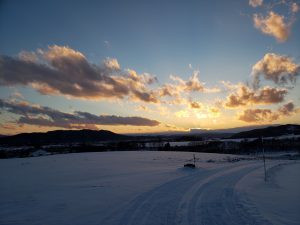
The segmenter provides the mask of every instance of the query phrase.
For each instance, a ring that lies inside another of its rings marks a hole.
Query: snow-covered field
[[[204,153],[196,153],[198,169],[182,168],[185,163],[193,157],[193,153],[167,152],[140,152],[110,152],[55,155],[42,157],[11,159],[0,159],[0,224],[31,225],[119,225],[134,224],[138,225],[149,224],[157,225],[164,224],[239,224],[300,224],[300,164],[296,160],[290,161],[278,160],[267,161],[268,175],[268,182],[264,182],[262,161],[250,159],[237,162],[229,162],[240,156]]]

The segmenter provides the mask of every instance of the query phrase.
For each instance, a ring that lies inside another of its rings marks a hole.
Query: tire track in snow
[[[228,176],[233,173],[235,173],[248,168],[257,168],[257,164],[249,163],[246,164],[236,165],[208,176],[191,186],[189,190],[184,194],[178,206],[177,211],[177,216],[175,224],[181,225],[194,224],[199,224],[199,219],[195,211],[198,210],[198,207],[202,207],[201,205],[199,206],[196,205],[198,199],[202,194],[206,187],[211,184],[214,184],[215,180]],[[208,190],[206,194],[214,196],[217,192],[224,190],[224,184],[221,184],[215,187],[216,190]],[[220,204],[222,199],[216,199],[216,204]],[[206,224],[211,224],[210,222]]]
[[[200,187],[211,180],[220,177],[225,172],[229,173],[231,169],[238,170],[240,166],[235,164],[212,170],[197,171],[190,175],[173,180],[162,185],[150,191],[143,194],[135,199],[129,206],[124,215],[121,219],[119,225],[136,225],[179,224],[189,224],[186,219],[182,220],[182,216],[188,213],[183,211],[187,205],[191,205],[192,200]],[[242,167],[246,166],[242,163]],[[252,166],[253,162],[250,163]]]
[[[130,225],[161,224],[172,224],[170,223],[175,214],[175,209],[181,196],[188,189],[188,185],[192,182],[196,182],[196,178],[199,175],[194,174],[179,178],[166,183],[148,192],[143,194],[135,199],[130,205],[130,206],[126,211],[125,215],[121,218],[120,225]]]
[[[201,187],[196,194],[197,197],[191,201],[188,213],[188,224],[192,225],[197,224],[207,224],[212,225],[223,224],[238,225],[242,224],[257,225],[262,224],[266,225],[271,223],[266,220],[256,211],[249,212],[243,205],[238,193],[235,190],[235,185],[242,177],[255,170],[262,167],[262,165],[254,165],[243,168],[239,168],[239,170],[233,170],[212,180]]]

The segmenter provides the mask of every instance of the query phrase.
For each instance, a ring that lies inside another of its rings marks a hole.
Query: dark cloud
[[[55,95],[65,95],[78,98],[94,99],[109,98],[117,98],[121,99],[126,97],[148,102],[158,102],[158,100],[154,95],[147,85],[156,81],[156,78],[148,74],[137,75],[134,70],[126,71],[122,71],[116,59],[107,58],[103,65],[95,65],[90,63],[83,54],[68,47],[54,46],[50,46],[46,51],[40,50],[36,53],[28,53],[24,52],[18,57],[0,56],[0,85],[5,86],[15,86],[17,85],[30,86],[37,90],[42,94]]]
[[[239,120],[241,120],[245,122],[254,123],[260,123],[268,121],[269,122],[279,119],[278,114],[273,113],[270,109],[248,109],[244,111],[242,115],[239,116]]]
[[[279,103],[284,101],[285,97],[288,93],[287,89],[282,89],[270,87],[265,87],[261,89],[257,90],[254,90],[244,85],[240,85],[238,89],[235,93],[231,93],[227,98],[225,102],[225,106],[231,108],[249,105],[254,104],[274,104]]]
[[[204,106],[203,105],[202,103],[194,102],[190,102],[190,107],[194,109],[200,109]]]
[[[297,112],[299,112],[299,109],[296,109],[294,104],[291,102],[289,102],[278,109],[278,113],[283,116],[289,116],[294,113]]]
[[[296,108],[294,104],[290,102],[281,107],[275,111],[273,111],[269,109],[248,109],[243,112],[239,117],[239,120],[246,122],[253,123],[258,123],[271,122],[279,119],[283,117],[290,116],[292,115],[300,112],[300,108]]]
[[[32,125],[53,127],[74,128],[92,128],[97,129],[96,125],[120,125],[143,126],[156,126],[160,124],[158,121],[145,118],[141,117],[123,117],[111,115],[96,115],[86,112],[76,111],[72,114],[63,112],[47,107],[36,105],[29,104],[28,102],[12,101],[7,101],[0,99],[0,110],[9,112],[15,114],[19,115],[20,117],[16,122],[19,124],[28,124]]]

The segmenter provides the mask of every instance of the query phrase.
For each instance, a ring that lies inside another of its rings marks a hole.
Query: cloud
[[[229,81],[227,81],[221,80],[220,82],[224,87],[226,92],[227,91],[234,91],[244,85],[242,84],[244,83],[240,83],[234,84]]]
[[[203,108],[203,104],[198,102],[190,102],[190,107],[193,109],[199,109]]]
[[[213,88],[206,88],[205,83],[201,82],[199,78],[199,74],[200,74],[198,70],[195,70],[192,75],[186,80],[174,75],[170,75],[170,79],[174,82],[170,83],[166,83],[159,87],[155,90],[154,95],[158,96],[158,98],[162,98],[166,97],[167,98],[163,100],[159,103],[163,103],[172,105],[185,104],[190,105],[189,95],[193,93],[214,93],[222,91],[220,89],[215,87]]]
[[[110,42],[108,40],[104,40],[106,41],[103,41],[103,43],[106,48],[110,48],[111,46]]]
[[[11,100],[12,99],[24,99],[24,97],[20,92],[16,91],[14,92],[10,95]]]
[[[291,9],[292,13],[297,13],[299,10],[299,5],[298,4],[294,2],[293,4],[292,2]]]
[[[0,127],[6,130],[15,130],[17,127],[12,124],[8,123],[3,123],[5,124],[0,124]]]
[[[104,61],[104,65],[96,65],[89,62],[83,54],[68,47],[54,45],[45,50],[39,50],[34,53],[27,53],[23,52],[18,58],[7,56],[0,56],[0,85],[5,86],[30,86],[43,94],[52,95],[64,95],[77,98],[93,99],[114,98],[122,99],[127,98],[142,101],[155,103],[159,101],[148,86],[151,80],[155,80],[155,78],[149,74],[140,75],[136,74],[133,78],[132,72],[122,71],[117,60],[108,58]]]
[[[114,70],[120,70],[121,68],[117,60],[118,59],[112,58],[106,58],[106,60],[104,60],[104,66],[109,69]]]
[[[291,102],[289,102],[278,109],[279,114],[283,116],[290,116],[291,114],[299,112],[299,109],[296,109],[294,104]]]
[[[183,83],[183,89],[186,91],[194,91],[198,92],[196,91],[203,92],[204,90],[204,83],[200,82],[199,79],[199,73],[200,75],[199,71],[195,71],[192,75],[190,79],[187,81]]]
[[[182,93],[182,91],[193,92],[203,92],[204,90],[204,83],[200,82],[199,77],[200,72],[198,71],[194,71],[191,77],[186,81],[185,81],[179,77],[171,75],[170,78],[174,81],[178,83],[177,89],[178,88]]]
[[[178,84],[171,86],[174,90],[174,88],[179,92],[219,92],[220,90],[216,88],[207,88],[205,87],[205,83],[201,82],[199,78],[200,74],[200,72],[199,70],[195,70],[190,78],[187,80],[186,81],[177,76],[172,75],[170,76],[171,80],[175,81]]]
[[[150,112],[151,111],[147,106],[143,105],[139,105],[136,107],[135,108],[136,111],[141,111]]]
[[[285,84],[289,82],[294,83],[296,80],[296,76],[298,76],[300,72],[300,65],[295,63],[293,59],[287,56],[278,55],[273,53],[266,53],[265,56],[252,67],[253,85],[256,89],[259,85],[260,79],[259,80],[260,75],[263,75],[266,80],[270,80],[276,83],[277,84]]]
[[[18,57],[22,60],[30,62],[36,62],[38,61],[38,57],[36,53],[34,52],[21,51],[18,55]]]
[[[160,124],[158,121],[145,118],[141,117],[124,117],[112,115],[96,115],[86,112],[76,111],[73,113],[67,113],[56,110],[49,107],[45,107],[37,105],[34,105],[24,101],[9,101],[0,99],[0,107],[1,111],[6,111],[20,116],[16,123],[19,124],[27,124],[40,126],[55,127],[59,127],[72,129],[85,128],[91,128],[96,129],[98,125],[120,125],[143,126],[156,126]]]
[[[249,105],[254,104],[274,104],[279,103],[284,101],[285,97],[288,93],[287,89],[282,89],[270,87],[266,86],[261,89],[257,90],[250,89],[250,88],[246,86],[241,84],[236,92],[230,94],[227,98],[224,104],[227,107],[232,108]]]
[[[210,119],[219,117],[221,114],[220,108],[208,105],[205,105],[201,103],[195,102],[190,102],[188,107],[174,113],[175,116],[179,118],[185,118]]]
[[[45,95],[62,95],[71,98],[75,98],[95,100],[112,99],[122,99],[134,101],[140,101],[148,103],[157,103],[180,104],[187,102],[186,98],[189,93],[213,93],[221,91],[217,88],[207,88],[204,83],[199,80],[199,70],[194,71],[191,77],[185,80],[177,76],[169,76],[172,82],[153,87],[152,84],[158,83],[157,78],[153,75],[146,73],[138,74],[135,70],[129,69],[122,69],[117,59],[113,58],[106,58],[102,64],[97,65],[89,62],[84,54],[69,47],[53,45],[45,49],[39,49],[34,52],[21,52],[18,57],[4,56],[0,56],[0,86],[28,86]]]
[[[239,120],[250,123],[255,123],[270,122],[278,119],[279,118],[277,114],[275,114],[269,109],[248,109],[244,111],[242,115],[239,116]]]
[[[134,81],[144,84],[149,84],[149,85],[157,82],[158,81],[156,77],[148,73],[145,73],[138,75],[137,72],[131,69],[127,69],[127,72],[131,80],[132,79]]]
[[[273,111],[269,109],[248,109],[244,111],[240,116],[239,114],[239,120],[250,123],[258,123],[271,122],[279,119],[283,117],[290,116],[292,115],[300,112],[300,108],[296,108],[294,104],[290,102],[281,107],[275,111]]]
[[[255,8],[256,7],[261,6],[263,4],[263,0],[249,0],[249,5]]]
[[[180,92],[179,88],[175,85],[171,84],[164,84],[161,88],[157,89],[159,90],[157,91],[159,96],[162,97],[168,96],[171,97],[178,97],[180,93]]]
[[[191,117],[191,113],[187,110],[182,110],[175,112],[175,116],[179,118],[187,118]]]
[[[276,38],[278,42],[283,42],[287,40],[290,34],[292,23],[293,22],[286,22],[284,16],[279,15],[272,11],[270,11],[266,17],[265,15],[265,17],[260,14],[255,14],[253,15],[254,27],[258,29],[265,34],[272,36]]]
[[[219,117],[221,113],[219,108],[217,107],[208,107],[208,109],[207,110],[210,116],[210,118],[214,118]]]
[[[196,69],[191,76],[191,77],[186,80],[184,80],[181,78],[177,76],[171,75],[170,78],[174,83],[169,83],[165,84],[161,87],[158,90],[158,95],[161,97],[167,96],[172,97],[179,98],[182,93],[200,92],[201,93],[213,93],[220,92],[220,88],[209,88],[205,87],[205,83],[201,82],[199,78],[200,72]]]
[[[210,107],[209,110],[209,112],[217,114],[220,113],[220,109],[216,107]]]

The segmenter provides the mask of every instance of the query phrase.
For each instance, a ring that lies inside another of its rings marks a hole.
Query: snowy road
[[[262,167],[262,163],[246,163],[248,164],[233,165],[211,170],[201,170],[193,172],[190,175],[173,180],[139,196],[127,206],[124,214],[120,219],[119,225],[139,225],[176,224],[180,225],[209,224],[211,225],[216,224],[268,224],[268,222],[262,218],[254,211],[250,212],[242,205],[238,195],[235,191],[235,184],[242,178],[250,172]],[[103,220],[101,224],[116,224],[116,220],[110,221],[110,217]],[[114,212],[115,215],[121,212]]]

